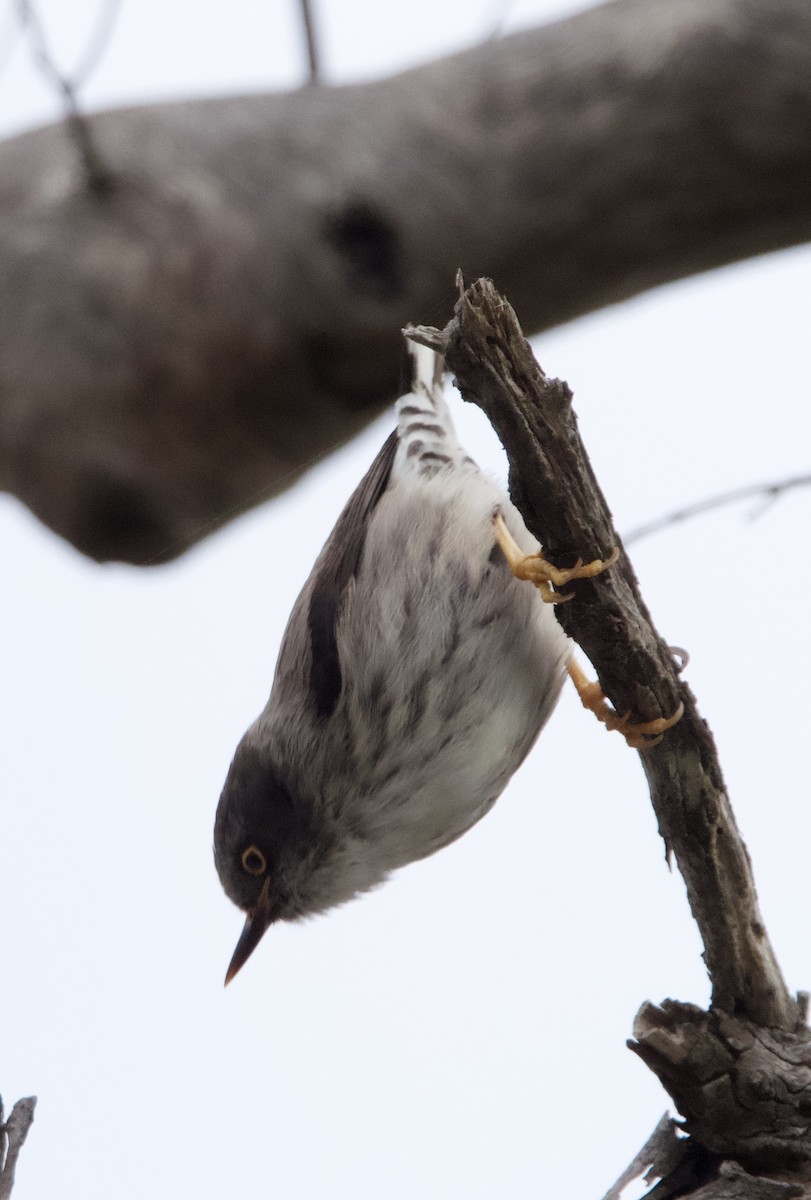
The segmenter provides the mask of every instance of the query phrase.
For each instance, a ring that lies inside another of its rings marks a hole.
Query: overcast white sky
[[[705,1004],[708,986],[680,880],[666,869],[638,759],[566,695],[535,751],[491,815],[456,845],[403,871],[379,892],[304,926],[275,928],[232,987],[221,983],[242,919],[221,892],[210,855],[214,808],[236,740],[264,703],[287,613],[329,528],[315,491],[335,495],[334,513],[358,481],[391,424],[387,418],[281,499],[241,519],[175,564],[151,571],[92,565],[46,530],[13,499],[0,496],[0,737],[1,1089],[7,1102],[37,1092],[38,1115],[20,1166],[14,1200],[196,1197],[430,1200],[558,1197],[597,1200],[638,1150],[668,1103],[657,1082],[624,1045],[639,1004],[669,996]],[[808,327],[811,251],[790,251],[665,289],[537,339],[543,367],[571,382],[584,435],[620,529],[725,488],[809,470]],[[723,511],[640,544],[632,556],[661,632],[692,655],[687,676],[718,739],[735,809],[752,854],[766,919],[791,988],[811,986],[806,867],[811,829],[805,753],[808,706],[808,492],[794,492],[751,521],[752,505]],[[85,94],[92,107],[176,95],[291,87],[301,81],[303,57],[293,2],[125,0],[115,35]],[[498,7],[466,0],[361,3],[323,0],[316,7],[330,80],[370,78],[473,42],[490,29]],[[0,13],[0,134],[55,118],[56,100],[35,69],[8,0]],[[38,0],[54,50],[65,67],[80,58],[98,6],[85,0]],[[500,452],[479,414],[457,405],[470,452],[503,475]],[[564,14],[576,5],[530,0],[511,9],[510,27]]]

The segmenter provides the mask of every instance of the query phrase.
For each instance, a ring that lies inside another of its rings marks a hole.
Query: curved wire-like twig
[[[71,76],[72,86],[77,90],[85,84],[97,68],[110,42],[123,5],[123,0],[107,0],[100,9],[95,25],[82,55]]]
[[[765,508],[787,491],[803,487],[811,486],[811,474],[805,474],[781,480],[743,486],[676,509],[660,517],[636,527],[624,536],[624,542],[627,546],[644,538],[660,532],[671,526],[704,514],[713,510],[756,497],[763,497],[766,502]],[[763,509],[752,515],[752,519],[762,514]]]

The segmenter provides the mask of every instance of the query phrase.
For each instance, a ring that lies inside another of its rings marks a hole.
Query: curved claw
[[[684,705],[680,702],[674,713],[668,718],[660,717],[647,722],[634,724],[629,721],[627,715],[615,727],[625,736],[627,744],[631,747],[637,749],[647,749],[660,743],[664,733],[680,721],[684,712]]]
[[[574,593],[561,594],[553,590],[574,580],[593,578],[618,561],[619,549],[615,546],[607,560],[596,559],[585,565],[580,557],[572,568],[557,568],[546,560],[541,552],[529,555],[525,554],[515,541],[499,512],[493,519],[496,539],[513,574],[519,579],[531,582],[537,587],[544,603],[560,603],[574,598]]]
[[[599,684],[594,681],[589,681],[574,659],[570,659],[567,670],[582,702],[609,731],[617,731],[621,733],[630,747],[638,750],[649,749],[658,744],[662,739],[663,734],[681,720],[684,712],[684,705],[680,702],[675,712],[668,717],[659,717],[650,721],[634,723],[630,719],[630,712],[620,715],[608,702]]]

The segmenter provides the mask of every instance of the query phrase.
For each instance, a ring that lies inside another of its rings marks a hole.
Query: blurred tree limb
[[[674,1099],[690,1137],[674,1144],[672,1129],[659,1128],[643,1154],[650,1163],[667,1150],[667,1175],[652,1196],[692,1195],[710,1200],[805,1194],[802,1185],[811,1179],[811,1033],[805,1025],[807,998],[789,993],[760,913],[749,856],[735,822],[712,735],[687,684],[678,677],[671,652],[654,627],[627,554],[621,553],[618,563],[594,579],[572,582],[573,601],[555,608],[560,624],[590,658],[604,691],[617,711],[641,722],[673,712],[679,699],[684,703],[684,718],[658,744],[639,752],[661,835],[684,879],[691,911],[700,931],[712,990],[710,1011],[672,1000],[643,1005],[636,1017],[631,1048],[649,1065]],[[612,547],[622,544],[580,438],[569,385],[546,375],[536,362],[510,305],[488,280],[481,279],[462,293],[451,322],[442,330],[423,327],[409,331],[409,336],[443,353],[463,397],[483,408],[509,456],[511,497],[554,566],[569,567],[577,559],[607,558]]]
[[[532,333],[680,277],[811,237],[811,5],[802,0],[616,0],[558,23],[491,42],[386,80],[358,86],[153,105],[97,114],[87,124],[110,179],[101,194],[89,187],[74,145],[60,125],[24,134],[0,145],[0,487],[16,494],[45,522],[94,558],[148,562],[170,559],[236,514],[285,488],[308,467],[367,423],[396,392],[402,324],[433,321],[449,304],[454,270],[497,276]]]

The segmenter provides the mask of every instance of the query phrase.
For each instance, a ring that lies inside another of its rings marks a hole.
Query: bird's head
[[[228,984],[248,959],[271,924],[280,920],[295,920],[328,909],[381,882],[387,873],[369,854],[369,843],[352,829],[339,802],[324,803],[324,797],[305,796],[289,787],[274,763],[272,751],[250,731],[238,747],[228,773],[217,810],[214,832],[214,859],[222,886],[231,900],[246,913],[246,921],[226,974]]]
[[[245,963],[270,925],[276,921],[301,916],[307,911],[306,886],[309,839],[305,812],[281,781],[271,761],[246,738],[238,747],[226,779],[217,809],[214,832],[214,859],[222,886],[230,899],[246,913],[246,921],[226,975],[227,984]],[[302,894],[302,875],[305,885]]]

